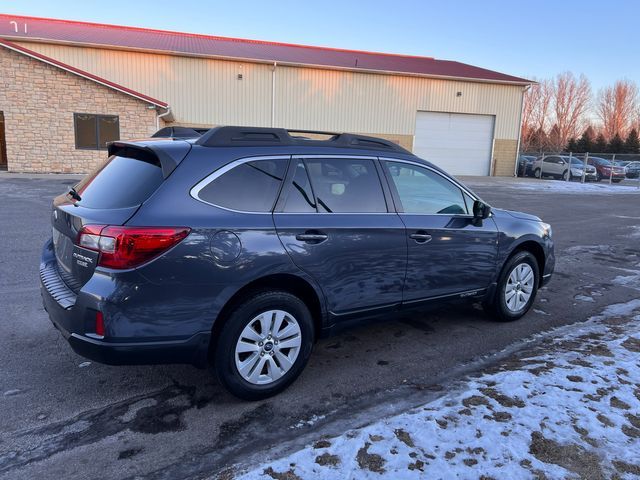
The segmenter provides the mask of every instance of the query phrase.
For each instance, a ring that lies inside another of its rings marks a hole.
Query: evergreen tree
[[[556,152],[560,152],[564,146],[562,141],[560,139],[560,130],[558,125],[554,124],[549,132],[547,138],[547,142],[549,150]]]
[[[595,140],[595,141],[592,146],[590,153],[606,153],[607,151],[607,143],[605,138],[603,134],[599,133]]]
[[[576,139],[572,137],[573,138],[570,138],[565,149],[566,151],[571,152],[576,152],[578,151],[578,147]]]
[[[535,151],[540,152],[544,151],[547,147],[547,136],[543,129],[538,129],[531,134],[528,142],[530,151]]]
[[[580,153],[584,153],[588,152],[593,151],[593,143],[594,133],[592,127],[588,127],[583,133],[579,140],[577,141],[576,152]]]
[[[624,142],[618,133],[615,134],[615,135],[610,141],[607,147],[609,153],[622,153],[624,148]]]
[[[624,143],[624,153],[636,154],[640,153],[640,140],[637,129],[633,128],[629,133]]]

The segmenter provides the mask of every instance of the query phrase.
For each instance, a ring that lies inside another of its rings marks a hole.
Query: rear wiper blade
[[[81,197],[75,189],[74,187],[71,187],[68,193],[73,199],[77,201],[81,201]]]

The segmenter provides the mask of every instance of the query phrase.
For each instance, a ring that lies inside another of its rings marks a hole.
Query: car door
[[[492,218],[481,221],[473,218],[472,212],[474,197],[444,175],[429,167],[401,160],[381,159],[397,210],[406,227],[408,246],[407,274],[402,300],[409,302],[456,294],[472,294],[488,287],[495,275],[497,266],[497,228]]]
[[[555,156],[549,156],[544,158],[543,166],[542,170],[544,175],[558,175],[559,164],[558,166],[559,157]]]
[[[348,156],[307,156],[293,158],[281,196],[274,212],[274,221],[279,238],[295,264],[316,280],[325,294],[328,309],[332,314],[342,315],[357,311],[400,304],[406,268],[407,248],[404,225],[397,214],[392,211],[390,196],[380,177],[379,167],[375,158]]]

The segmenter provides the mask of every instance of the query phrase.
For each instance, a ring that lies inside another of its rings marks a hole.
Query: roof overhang
[[[4,37],[0,39],[0,46],[21,54],[71,73],[125,94],[131,96],[158,108],[170,111],[169,104],[128,88],[121,85],[54,59],[34,51],[12,42]],[[16,38],[16,40],[24,41],[24,38]]]
[[[170,50],[154,49],[88,42],[81,42],[35,37],[3,35],[2,38],[25,43],[39,43],[64,45],[77,47],[136,52],[196,58],[204,58],[245,63],[254,63],[270,65],[275,65],[329,70],[346,71],[356,73],[363,73],[426,78],[466,82],[509,85],[524,86],[536,83],[529,80],[516,81],[458,76],[442,75],[391,70],[371,69],[356,67],[350,67],[278,60],[270,60],[247,57],[241,57],[185,52]]]

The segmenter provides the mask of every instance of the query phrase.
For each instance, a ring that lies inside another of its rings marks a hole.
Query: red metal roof
[[[301,65],[308,65],[355,70],[399,73],[437,77],[458,78],[483,81],[526,85],[533,82],[525,79],[458,62],[424,57],[360,51],[223,37],[84,22],[0,14],[0,37],[24,40],[58,42],[78,44],[89,44],[110,47],[170,52],[175,54],[207,56]]]
[[[4,47],[57,67],[77,75],[88,79],[144,101],[163,108],[168,108],[168,104],[159,100],[153,98],[146,95],[85,71],[66,64],[52,58],[26,48],[22,46],[0,38],[0,46]]]

